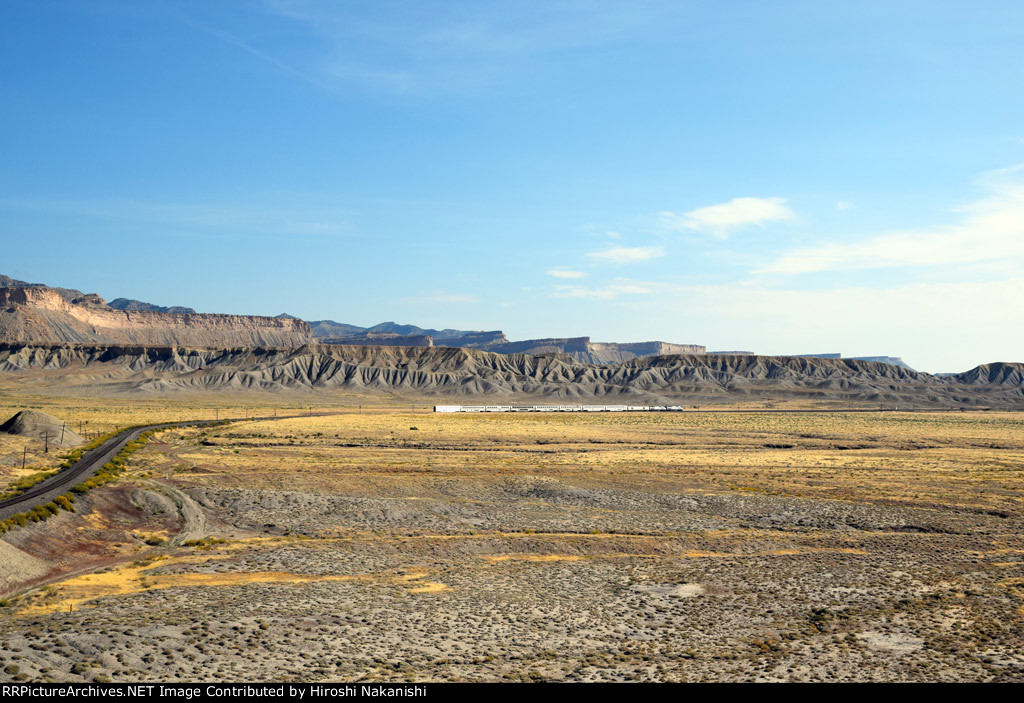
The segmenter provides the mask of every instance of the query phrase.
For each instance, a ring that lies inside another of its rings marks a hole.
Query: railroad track
[[[112,459],[130,442],[149,430],[166,429],[191,426],[204,426],[228,422],[260,420],[285,419],[292,416],[268,417],[228,418],[221,420],[206,420],[160,423],[127,429],[112,437],[97,447],[87,452],[73,465],[50,478],[28,489],[22,494],[0,502],[0,520],[5,519],[44,504],[65,493],[72,487],[92,476],[96,471]]]

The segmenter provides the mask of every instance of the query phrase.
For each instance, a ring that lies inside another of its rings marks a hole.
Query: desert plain
[[[74,510],[8,531],[0,542],[0,679],[11,681],[962,681],[1024,681],[1024,414],[998,411],[781,413],[733,406],[734,412],[567,414],[434,414],[429,399],[338,397],[307,402],[254,395],[95,399],[9,393],[0,397],[0,416],[31,408],[48,412],[89,436],[134,424],[175,420],[243,418],[220,426],[161,431],[131,456],[121,478],[79,497]],[[0,434],[0,484],[60,463],[61,452],[44,453],[39,440]]]

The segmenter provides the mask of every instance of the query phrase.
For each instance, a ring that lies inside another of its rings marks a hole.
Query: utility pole
[[[63,446],[65,429],[66,429],[66,422],[64,422],[62,426],[60,445]]]
[[[25,469],[27,453],[27,447],[26,445],[23,449],[23,457],[22,470],[24,471]]]
[[[44,440],[45,446],[44,453],[48,454],[48,431],[44,431]]]

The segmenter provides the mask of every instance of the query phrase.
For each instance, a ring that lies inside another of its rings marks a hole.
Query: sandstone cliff
[[[0,341],[15,342],[59,343],[63,342],[164,345],[223,346],[298,346],[312,341],[312,333],[308,324],[300,320],[253,316],[188,313],[176,314],[144,310],[118,310],[110,307],[96,295],[67,296],[57,289],[41,286],[0,288]]]
[[[594,342],[588,337],[531,339],[511,342],[501,330],[475,331],[448,329],[439,330],[391,322],[386,322],[367,328],[339,323],[329,320],[311,322],[313,333],[319,343],[330,344],[372,346],[385,345],[454,347],[476,349],[503,354],[563,354],[583,363],[605,364],[622,362],[641,357],[670,354],[702,354],[706,352],[705,346],[690,344],[675,344],[657,341],[636,343]]]
[[[592,342],[588,336],[576,338],[554,338],[527,340],[484,345],[479,347],[487,351],[505,354],[521,353],[534,355],[543,354],[562,354],[580,362],[595,364],[605,364],[622,362],[641,357],[675,354],[704,354],[706,350],[702,345],[682,345],[663,342],[615,343]]]
[[[427,335],[403,335],[388,333],[377,333],[367,332],[358,336],[352,337],[318,337],[317,342],[324,344],[370,346],[423,346],[427,347],[434,346],[433,338]]]

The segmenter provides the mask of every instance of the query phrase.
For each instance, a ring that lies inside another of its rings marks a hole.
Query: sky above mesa
[[[596,341],[665,341],[768,354],[898,355],[921,371],[958,371],[991,361],[1024,361],[1024,2],[652,2],[588,1],[344,2],[333,0],[107,1],[8,0],[0,11],[0,273],[22,279],[209,312],[292,315],[364,325],[390,320],[428,327],[504,330],[511,339],[588,335]]]

